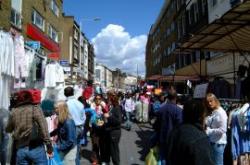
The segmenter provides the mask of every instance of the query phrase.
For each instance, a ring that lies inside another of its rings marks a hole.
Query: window
[[[204,16],[206,13],[206,2],[207,4],[206,0],[202,0],[202,12]]]
[[[49,37],[52,39],[56,42],[58,42],[58,34],[56,30],[50,25],[49,24],[48,33]]]
[[[175,29],[175,25],[174,21],[171,25],[171,31],[172,33]]]
[[[55,0],[52,0],[51,3],[50,8],[55,15],[58,16],[59,16],[59,8],[56,3]]]
[[[32,15],[32,23],[42,30],[44,31],[44,20],[42,16],[35,10],[33,10]]]
[[[194,3],[194,21],[196,24],[197,20],[198,22],[199,16],[198,3]]]
[[[21,28],[21,14],[14,9],[12,7],[11,12],[11,23],[13,23],[16,27]]]
[[[186,33],[186,20],[185,15],[183,15],[182,20],[182,34],[185,35]]]
[[[217,0],[212,0],[212,7],[215,7],[217,3]]]
[[[96,77],[100,82],[101,72],[100,74],[100,69],[96,69]]]
[[[78,34],[77,29],[74,29],[74,37],[77,41],[78,39]]]
[[[12,24],[21,29],[21,20],[22,4],[22,0],[11,0],[11,15],[10,20]]]
[[[78,49],[75,45],[73,51],[74,59],[77,59],[78,61]]]

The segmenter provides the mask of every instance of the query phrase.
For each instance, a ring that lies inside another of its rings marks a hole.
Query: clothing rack
[[[219,101],[224,101],[237,102],[242,102],[242,100],[241,99],[227,98],[218,98]]]

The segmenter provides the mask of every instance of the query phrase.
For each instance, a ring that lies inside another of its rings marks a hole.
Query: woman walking
[[[114,165],[119,165],[120,163],[120,156],[119,143],[121,135],[121,131],[122,115],[121,108],[119,105],[119,99],[117,95],[113,92],[110,92],[108,95],[109,105],[110,103],[110,109],[109,113],[105,113],[104,115],[105,127],[108,134],[108,136],[107,143],[109,144],[108,148],[109,152],[108,162],[110,158],[110,156]]]
[[[76,139],[76,127],[74,122],[69,113],[69,111],[66,103],[64,102],[59,102],[55,107],[55,111],[58,116],[58,120],[59,124],[58,123],[58,128],[51,133],[51,136],[55,136],[56,135],[58,136],[58,140],[56,143],[55,149],[57,149],[59,153],[61,158],[63,161],[64,165],[73,165],[77,164],[75,162],[77,152]]]
[[[206,118],[206,132],[209,137],[212,148],[215,165],[223,165],[223,159],[224,151],[227,141],[226,133],[227,129],[227,115],[224,109],[220,106],[220,102],[219,101],[215,95],[211,93],[208,93],[206,97],[206,104],[208,109],[211,110],[211,114]]]

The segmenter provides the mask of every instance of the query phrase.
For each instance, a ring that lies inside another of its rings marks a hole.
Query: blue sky
[[[139,72],[143,75],[145,71],[144,63],[146,38],[151,26],[155,21],[165,0],[64,0],[64,12],[68,15],[73,15],[79,24],[81,22],[83,30],[87,37],[94,45],[97,61],[103,63],[112,69],[116,68],[116,67],[130,73],[135,73],[136,65],[139,65]],[[101,20],[96,22],[92,20],[97,17],[101,18]]]

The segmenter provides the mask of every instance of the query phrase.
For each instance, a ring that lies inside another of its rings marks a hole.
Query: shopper
[[[64,90],[64,94],[67,98],[67,103],[66,101],[69,111],[69,112],[73,119],[76,126],[77,145],[77,152],[76,161],[76,165],[80,165],[80,146],[81,140],[83,137],[84,130],[84,126],[86,118],[86,117],[83,104],[74,97],[74,89],[71,87],[66,87]]]
[[[211,146],[212,146],[213,154],[215,165],[223,165],[223,159],[224,151],[227,141],[226,133],[227,129],[227,115],[225,111],[220,105],[220,103],[216,96],[212,93],[208,93],[206,96],[206,102],[207,107],[211,112],[211,113],[206,119],[206,132],[209,137]]]
[[[135,107],[135,103],[133,99],[131,94],[129,92],[126,96],[124,108],[125,108],[126,118],[126,122],[125,126],[127,130],[130,130],[131,128],[131,118],[133,111],[134,113]]]
[[[153,126],[156,131],[156,134],[158,141],[160,152],[160,157],[162,165],[163,165],[167,164],[167,160],[165,158],[167,146],[166,142],[170,133],[174,127],[175,127],[182,123],[182,111],[176,104],[177,94],[175,90],[170,90],[168,94],[168,99],[169,101],[160,108],[156,113],[156,121],[154,125]]]
[[[186,164],[195,165],[214,165],[212,151],[209,141],[204,129],[205,125],[204,123],[205,119],[205,108],[201,101],[192,100],[185,103],[183,111],[183,124],[178,127],[174,128],[169,137],[167,145],[167,160],[170,165],[182,165]]]
[[[64,165],[74,165],[76,164],[75,160],[77,155],[77,151],[76,140],[77,139],[75,123],[70,114],[69,111],[67,104],[64,102],[58,102],[56,105],[55,111],[58,116],[58,124],[59,122],[57,129],[53,131],[50,135],[53,136],[57,135],[58,137],[55,148],[56,149],[58,150],[61,157],[63,161]]]
[[[109,109],[107,105],[103,100],[103,99],[102,95],[98,94],[96,94],[94,98],[94,102],[92,103],[91,104],[91,109],[94,109],[96,113],[96,120],[95,124],[92,125],[91,133],[92,149],[93,153],[92,151],[91,160],[93,165],[98,163],[104,161],[106,156],[106,152],[107,144],[105,144],[105,140],[107,136],[107,134],[104,127],[104,115],[106,112],[107,114]]]
[[[42,112],[38,106],[32,104],[32,94],[27,91],[17,96],[19,101],[16,107],[12,111],[6,127],[6,132],[12,133],[16,145],[15,146],[17,150],[16,164],[28,164],[32,163],[36,165],[47,164],[47,158],[45,149],[44,144],[46,145],[48,157],[52,157],[53,153],[53,148],[49,136],[48,131],[47,124]]]
[[[121,131],[122,115],[121,108],[119,104],[119,99],[117,95],[113,92],[110,92],[108,95],[109,105],[110,103],[110,109],[109,113],[105,113],[104,116],[105,124],[105,128],[108,133],[108,137],[107,141],[109,145],[108,148],[109,153],[107,162],[109,162],[110,156],[112,159],[112,163],[115,165],[119,165],[120,163],[120,156],[119,143],[121,135]]]

